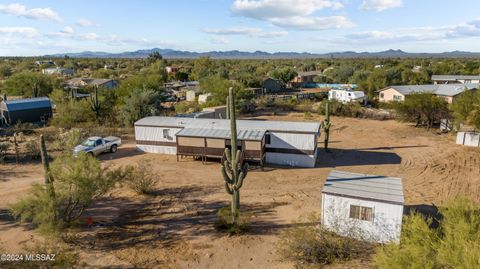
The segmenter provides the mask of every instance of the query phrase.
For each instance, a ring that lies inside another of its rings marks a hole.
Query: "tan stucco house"
[[[480,83],[480,75],[432,75],[431,79],[434,84],[461,84]]]
[[[440,97],[444,98],[446,102],[450,104],[454,102],[455,98],[460,94],[468,90],[475,90],[479,89],[480,84],[442,84],[420,85],[412,85],[394,86],[390,86],[384,89],[379,92],[379,101],[381,102],[404,101],[407,96],[413,93],[431,93]]]

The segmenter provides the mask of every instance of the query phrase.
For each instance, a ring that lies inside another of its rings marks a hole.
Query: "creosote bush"
[[[214,224],[215,228],[219,231],[225,232],[231,235],[238,235],[246,233],[250,230],[250,214],[243,212],[239,213],[235,223],[232,222],[232,213],[230,207],[222,207],[217,212],[217,219]]]
[[[31,140],[27,142],[25,146],[25,155],[29,158],[35,160],[39,159],[40,157],[40,149],[37,141],[33,140]]]
[[[480,211],[479,206],[471,201],[464,198],[458,198],[447,203],[442,207],[439,208],[439,212],[442,217],[438,222],[438,228],[431,228],[432,218],[427,218],[417,213],[406,217],[403,224],[400,244],[389,244],[382,247],[378,248],[374,258],[375,265],[381,268],[390,268],[394,269],[407,268],[428,268],[432,269],[451,268],[480,268]]]
[[[135,166],[128,166],[124,168],[125,174],[123,181],[127,186],[133,190],[138,194],[150,194],[154,189],[154,188],[160,179],[157,175],[152,172],[151,167],[152,167],[151,163],[152,161],[147,159],[143,159]]]
[[[307,224],[298,223],[293,227],[287,229],[281,233],[277,249],[280,255],[287,260],[295,262],[297,267],[309,267],[317,268],[322,266],[339,262],[344,262],[353,259],[367,257],[373,253],[373,244],[346,237],[343,237],[331,232],[316,224],[319,223],[317,218],[311,217]]]

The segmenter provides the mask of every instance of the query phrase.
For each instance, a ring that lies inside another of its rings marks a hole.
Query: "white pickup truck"
[[[118,137],[110,136],[103,138],[95,136],[96,137],[91,137],[87,139],[79,145],[76,146],[73,150],[73,154],[76,155],[81,152],[85,152],[93,156],[97,156],[103,153],[107,152],[116,153],[117,149],[121,144],[121,139]]]

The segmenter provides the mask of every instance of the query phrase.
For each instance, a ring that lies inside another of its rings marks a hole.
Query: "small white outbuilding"
[[[400,178],[353,173],[333,170],[329,175],[322,190],[322,210],[321,221],[323,226],[327,229],[343,236],[347,236],[367,241],[380,243],[399,242],[401,232],[402,220],[404,209],[404,200],[402,182]]]

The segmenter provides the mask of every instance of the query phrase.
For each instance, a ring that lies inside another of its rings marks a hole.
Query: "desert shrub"
[[[83,213],[86,208],[89,207],[93,200],[104,194],[113,187],[115,183],[122,175],[116,170],[106,168],[102,168],[100,162],[95,158],[91,157],[87,154],[81,154],[75,157],[70,155],[66,155],[59,157],[51,164],[50,177],[53,181],[53,185],[54,195],[52,196],[44,185],[34,185],[31,192],[27,197],[12,205],[10,209],[14,217],[20,221],[32,223],[42,231],[46,233],[55,232],[65,227],[71,226]]]
[[[80,129],[76,128],[73,128],[68,131],[61,133],[57,135],[55,141],[54,139],[53,147],[57,150],[63,151],[66,150],[68,151],[73,149],[73,147],[79,144],[86,136],[85,132]]]
[[[439,212],[442,217],[438,222],[438,228],[431,228],[432,218],[427,218],[417,213],[406,217],[403,224],[400,244],[389,244],[377,249],[374,259],[375,264],[380,268],[480,268],[480,211],[477,205],[471,201],[463,198],[459,198],[449,202],[444,206],[439,208]]]
[[[447,102],[442,98],[434,95],[430,93],[413,93],[406,98],[404,102],[396,102],[392,104],[402,120],[409,122],[414,122],[417,126],[424,125],[429,128],[438,123],[442,119],[451,117]]]
[[[10,144],[7,142],[2,142],[4,143],[0,143],[0,162],[4,162],[7,156],[8,148],[9,150]]]
[[[261,96],[259,97],[254,99],[255,105],[258,109],[265,109],[271,106],[273,102],[272,101],[268,96]]]
[[[295,107],[296,112],[297,111],[304,112],[314,112],[313,109],[313,105],[314,105],[312,101],[310,100],[301,100],[303,101],[299,101]]]
[[[200,105],[196,102],[191,102],[183,101],[185,102],[180,102],[175,105],[175,112],[178,114],[192,113],[196,112],[201,111],[201,109]]]
[[[217,230],[233,235],[237,235],[247,233],[250,229],[250,216],[248,213],[244,212],[239,213],[236,224],[232,222],[232,215],[230,207],[222,207],[217,212],[217,218],[214,225]]]
[[[285,100],[281,98],[276,98],[274,102],[275,107],[285,111],[293,111],[297,103],[297,100],[294,98],[290,98]]]
[[[304,114],[304,118],[307,120],[312,119],[312,115],[309,111],[305,111]]]
[[[295,262],[297,266],[306,265],[315,267],[342,262],[357,258],[368,257],[373,251],[373,245],[369,243],[346,237],[340,236],[317,225],[303,224],[298,223],[293,227],[287,229],[281,233],[279,242],[277,248],[281,256],[286,259]],[[309,223],[318,223],[318,219],[310,219]]]
[[[38,142],[34,140],[31,140],[27,142],[25,146],[25,153],[26,157],[31,159],[36,160],[40,158],[40,148]]]
[[[159,177],[151,171],[152,164],[151,166],[151,160],[146,159],[141,161],[135,166],[128,166],[125,168],[126,172],[125,174],[124,181],[128,187],[134,191],[138,194],[148,194],[152,192],[155,186],[159,181]]]

